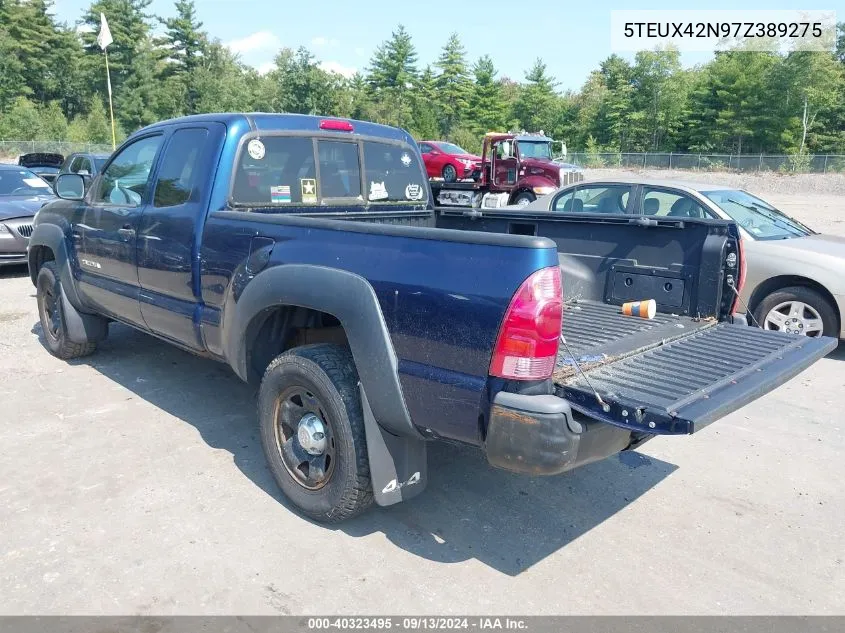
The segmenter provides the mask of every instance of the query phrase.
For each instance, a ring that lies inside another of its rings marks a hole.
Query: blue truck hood
[[[26,196],[0,196],[0,220],[30,216],[34,216],[37,211],[45,204],[56,198],[51,195],[28,195]]]

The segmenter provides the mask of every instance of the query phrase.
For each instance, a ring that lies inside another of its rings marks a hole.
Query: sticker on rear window
[[[304,178],[300,180],[301,186],[302,202],[305,204],[313,204],[317,202],[316,187],[316,179]]]
[[[422,187],[418,184],[409,184],[405,190],[405,197],[410,200],[419,200],[423,198],[423,192]]]
[[[247,150],[250,156],[251,157],[256,160],[262,160],[265,155],[265,146],[261,141],[257,139],[252,139],[248,144]]]
[[[373,201],[387,199],[389,195],[386,189],[384,181],[380,182],[370,182],[369,200]]]
[[[271,203],[278,204],[282,204],[291,203],[291,191],[290,186],[271,186],[270,190],[271,198]]]
[[[42,180],[38,178],[24,178],[23,182],[30,187],[35,188],[49,188],[49,184]]]
[[[401,157],[401,161],[402,163],[405,167],[409,167],[411,165],[412,161],[412,160],[409,154],[405,153],[403,153]]]

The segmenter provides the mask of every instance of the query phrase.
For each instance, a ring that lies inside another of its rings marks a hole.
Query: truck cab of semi
[[[499,208],[509,205],[526,205],[540,196],[545,195],[566,184],[583,179],[583,173],[576,166],[556,161],[553,157],[553,140],[541,132],[537,133],[515,132],[486,134],[483,141],[481,177],[477,183],[432,183],[435,199],[442,206],[470,206],[478,208]]]

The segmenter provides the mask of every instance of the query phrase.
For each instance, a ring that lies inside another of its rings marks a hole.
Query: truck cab
[[[577,167],[556,161],[553,157],[552,146],[555,141],[541,133],[489,133],[484,136],[481,176],[476,184],[454,183],[432,183],[435,199],[444,206],[470,206],[478,208],[498,208],[510,205],[527,205],[538,197],[547,194],[564,185],[583,179],[583,174]]]

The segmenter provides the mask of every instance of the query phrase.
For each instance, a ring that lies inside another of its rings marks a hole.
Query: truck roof
[[[183,125],[192,123],[211,122],[223,123],[228,127],[239,124],[247,123],[251,120],[259,131],[285,130],[308,131],[320,131],[320,121],[327,119],[351,122],[354,129],[353,134],[375,136],[412,143],[412,139],[408,133],[401,129],[385,125],[345,118],[287,113],[256,113],[216,113],[193,115],[170,119],[152,124],[139,130],[132,135],[170,125],[177,124]]]
[[[515,141],[548,142],[553,142],[553,139],[539,134],[519,134],[515,136]]]
[[[485,138],[492,141],[504,140],[508,140],[542,142],[553,142],[553,139],[541,134],[521,133],[513,133],[489,132],[485,134]]]

